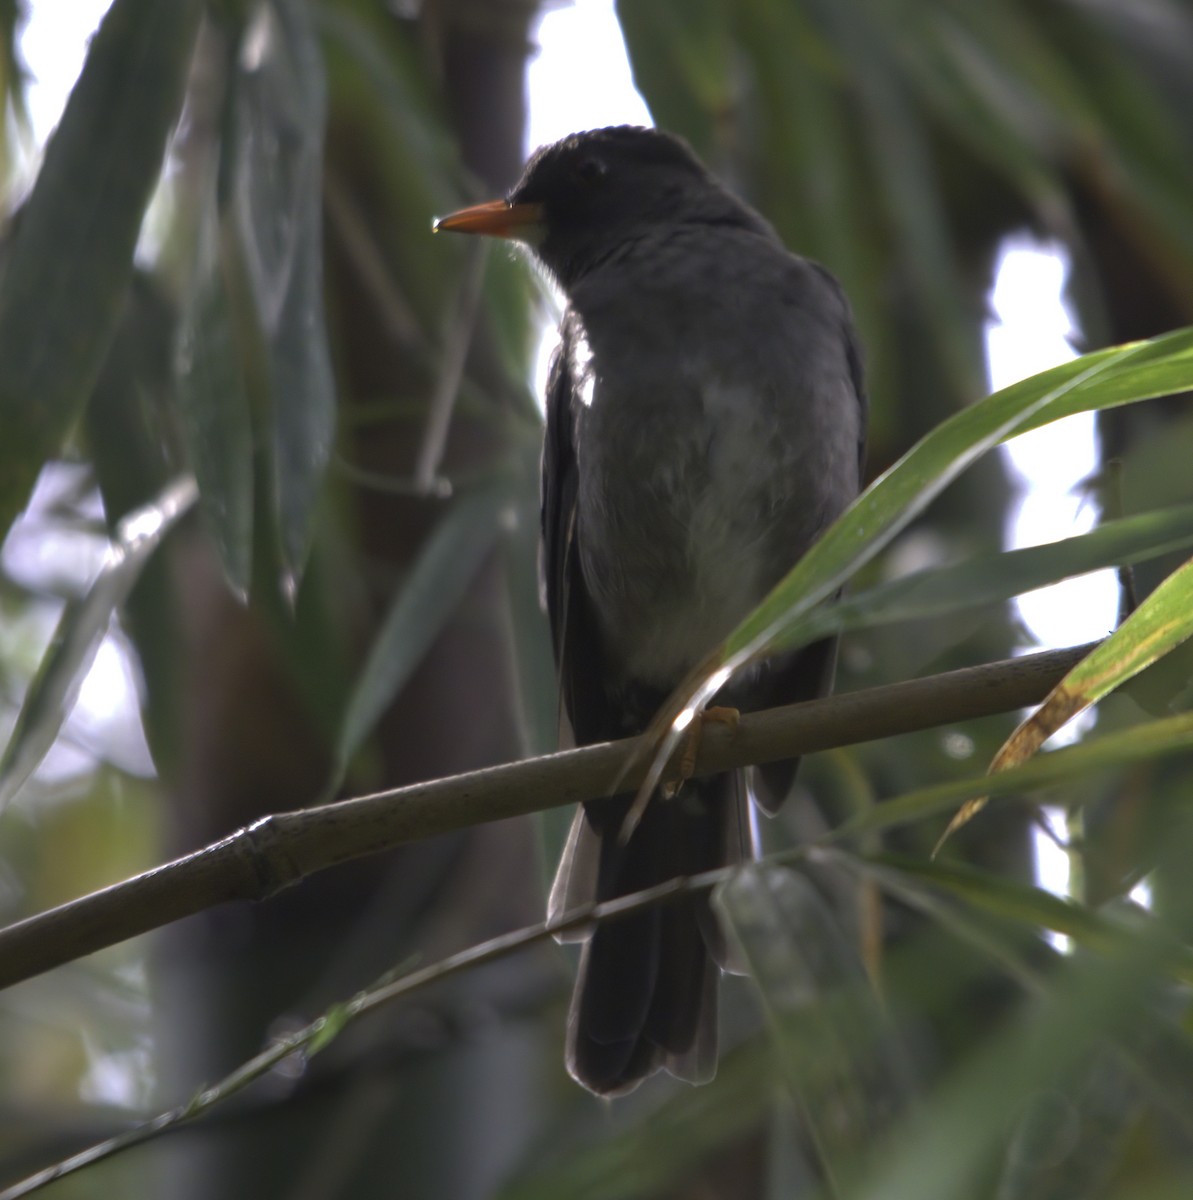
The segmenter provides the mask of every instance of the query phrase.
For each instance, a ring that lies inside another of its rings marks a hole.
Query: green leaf
[[[824,1173],[835,1195],[848,1158],[855,1157],[907,1098],[912,1082],[908,1063],[896,1051],[896,1044],[855,949],[838,918],[809,880],[790,868],[751,863],[714,891],[713,903],[756,986],[774,1044],[778,1070],[812,1138],[818,1160],[814,1174]]]
[[[322,145],[326,113],[326,90],[321,53],[311,25],[309,6],[296,0],[278,0],[258,7],[242,39],[235,105],[234,204],[243,256],[270,362],[271,497],[283,566],[292,590],[308,556],[312,523],[332,447],[335,423],[335,393],[322,299]]]
[[[238,332],[230,306],[213,178],[207,181],[207,196],[202,200],[193,274],[186,293],[178,331],[175,362],[181,433],[199,489],[201,512],[214,541],[229,585],[242,599],[248,595],[252,573],[254,522],[254,430],[243,366],[243,330]]]
[[[640,4],[619,0],[615,7],[632,65],[635,86],[650,102],[652,116],[660,126],[686,137],[702,157],[715,161],[718,147],[712,142],[713,115],[724,111],[733,103],[733,61],[729,9],[719,0],[688,0]]]
[[[351,695],[337,741],[336,766],[327,792],[335,792],[352,760],[449,620],[493,546],[508,510],[508,486],[502,482],[456,499],[425,543],[404,585],[399,589],[377,635]]]
[[[1184,6],[1160,0],[1153,15],[1152,46],[1143,55],[1125,53],[1131,43],[1122,36],[1126,9],[1115,13],[1116,5],[1091,7],[1092,22],[1055,25],[1048,32],[1057,46],[1056,60],[1067,59],[1070,73],[1083,82],[1086,100],[1094,115],[1090,124],[1074,131],[1077,136],[1087,135],[1091,124],[1097,131],[1099,154],[1083,167],[1086,174],[1115,173],[1122,198],[1111,201],[1136,228],[1136,234],[1148,243],[1144,253],[1152,260],[1152,268],[1186,307],[1193,297],[1188,268],[1193,261],[1193,147],[1189,136],[1188,110],[1193,101],[1189,80],[1193,69],[1188,12]]]
[[[41,465],[57,450],[86,401],[118,323],[141,224],[181,102],[201,7],[197,0],[116,0],[94,37],[84,69],[48,146],[34,189],[17,221],[0,285],[0,428],[0,530],[6,529],[24,504]]]
[[[850,66],[851,92],[861,110],[859,122],[873,172],[874,195],[882,206],[877,220],[889,229],[902,266],[914,286],[913,300],[921,311],[916,315],[933,329],[949,379],[960,396],[976,395],[981,387],[981,362],[967,307],[959,260],[952,246],[944,200],[932,161],[931,131],[909,94],[909,82],[890,53],[890,43],[866,9],[843,5],[834,0],[806,0],[806,7],[816,13],[842,60]]]
[[[1187,546],[1193,539],[1193,504],[1106,522],[1090,532],[1040,546],[988,555],[944,567],[916,572],[877,587],[847,595],[830,606],[813,610],[799,626],[800,642],[831,633],[901,621],[923,619],[997,603],[1067,578],[1112,566],[1143,561]],[[775,646],[780,649],[789,643],[787,637],[780,637]]]
[[[1122,1145],[1103,1145],[1099,1135],[1137,1119],[1144,1100],[1166,1126],[1191,1131],[1190,1074],[1193,1069],[1193,1044],[1180,1028],[1155,1009],[1146,1019],[1118,1021],[1111,1043],[1092,1031],[1083,1063],[1024,1093],[1022,1112],[1007,1124],[1002,1177],[1006,1186],[1027,1187],[1048,1182],[1044,1191],[1005,1191],[997,1194],[1079,1198],[1102,1193],[1078,1182],[1121,1165]],[[827,861],[878,885],[885,893],[1002,968],[1032,998],[1030,1006],[1050,1002],[1058,975],[1070,970],[1073,959],[1034,945],[1039,901],[1028,894],[1033,890],[964,868],[944,867],[886,856],[863,858],[831,851]],[[1074,933],[1088,932],[1088,917],[1099,923],[1085,949],[1094,948],[1108,966],[1133,953],[1140,938],[1152,942],[1167,972],[1188,962],[1188,950],[1160,921],[1140,911],[1125,912],[1122,920],[1083,911],[1078,927],[1065,920]],[[1062,1134],[1037,1107],[1040,1099],[1063,1100],[1066,1106],[1083,1110],[1073,1137],[1053,1146],[1059,1156],[1046,1164],[1038,1157],[1022,1158],[1026,1139]],[[901,976],[914,982],[903,1004],[921,1005],[922,959],[903,965]],[[927,985],[934,1002],[955,1005],[962,997],[940,996],[940,982]],[[1080,1002],[1068,1012],[1075,1029],[1087,1018]],[[1024,937],[1007,936],[1020,921]],[[933,956],[952,952],[934,942]],[[892,1004],[900,1008],[900,998],[892,994]],[[1068,1155],[1058,1153],[1067,1144]]]
[[[1160,1173],[1147,1175],[1142,1171],[1132,1172],[1127,1180],[1108,1194],[1110,1200],[1186,1200],[1193,1192],[1193,1169],[1179,1169],[1172,1167]]]
[[[994,170],[1014,183],[1020,193],[1041,209],[1063,212],[1067,203],[1048,151],[1050,137],[1054,137],[1065,115],[1083,112],[1068,66],[1060,55],[1052,55],[1038,31],[1006,5],[951,4],[910,10],[876,9],[910,86],[917,91],[927,112]]]
[[[340,98],[342,120],[351,119],[359,137],[372,149],[371,169],[391,219],[387,230],[368,231],[376,240],[369,248],[395,294],[391,318],[403,343],[423,347],[451,300],[456,270],[466,250],[455,242],[429,237],[431,215],[457,207],[468,194],[468,175],[460,163],[459,148],[446,133],[439,81],[429,77],[427,58],[417,50],[417,42],[392,37],[391,18],[369,6],[322,5],[314,13],[326,48],[329,77]],[[344,238],[336,223],[336,200],[343,185],[334,175],[327,181],[332,237]],[[362,214],[353,212],[350,220],[359,226]],[[409,237],[411,230],[425,231]]]
[[[28,779],[53,744],[74,705],[81,684],[109,627],[112,617],[126,599],[147,562],[172,527],[188,512],[198,497],[194,482],[189,476],[172,483],[150,503],[127,514],[120,522],[114,539],[110,542],[102,568],[81,600],[66,605],[50,645],[26,695],[10,739],[0,759],[0,810],[8,803]]]
[[[1124,939],[1132,936],[1132,928],[1124,921],[1116,921],[1075,902],[1059,897],[1041,888],[1029,886],[964,864],[933,862],[891,854],[859,857],[858,869],[882,880],[890,874],[897,873],[929,885],[955,898],[998,917],[1017,921],[1039,930],[1048,930],[1065,935],[1084,948],[1101,954],[1112,954],[1121,949]],[[1193,983],[1193,952],[1173,940],[1169,947],[1169,959],[1164,969],[1185,983]]]
[[[877,168],[866,151],[869,144],[854,111],[850,74],[841,51],[811,17],[806,5],[775,5],[766,0],[752,0],[737,7],[735,24],[740,43],[752,66],[757,96],[737,120],[741,162],[735,168],[790,248],[825,263],[842,282],[864,339],[871,378],[894,379],[898,352],[889,303],[874,280],[890,278],[896,267],[886,220],[877,219],[876,208],[886,201],[876,183]],[[892,414],[888,406],[879,404],[871,413],[871,437],[883,445],[889,440],[882,427]],[[725,125],[724,109],[708,115],[715,128]]]
[[[989,769],[995,775],[1029,759],[1055,733],[1077,715],[1186,641],[1193,632],[1193,560],[1170,575],[1112,635],[1099,644],[1058,683],[1035,711],[1017,727],[995,755]],[[984,795],[967,801],[953,818],[937,846],[970,821],[986,806]]]
[[[1027,384],[1048,380],[1057,390],[1046,404],[1032,406],[1013,433],[1020,433],[1038,428],[1062,417],[1086,411],[1099,411],[1152,398],[1176,394],[1188,390],[1193,372],[1193,329],[1184,328],[1144,341],[1138,341],[1088,354],[1023,382]],[[1105,371],[1070,386],[1063,386],[1070,370],[1078,373],[1082,364],[1093,365],[1107,355]],[[1008,387],[1000,396],[1014,389]]]
[[[178,313],[165,292],[140,270],[134,274],[124,315],[86,409],[83,431],[110,535],[122,517],[159,492],[178,471],[185,458],[179,432],[172,354],[176,341]],[[180,709],[193,698],[185,681],[184,655],[179,654],[184,617],[174,599],[177,595],[169,563],[174,557],[169,551],[148,563],[121,616],[125,631],[134,642],[143,683],[141,718],[155,766],[162,778],[176,778],[184,723]]]
[[[937,815],[966,800],[985,795],[997,797],[1065,783],[1087,776],[1097,776],[1109,770],[1193,750],[1193,714],[1186,713],[1167,719],[1149,722],[1038,756],[1004,772],[948,782],[905,793],[854,815],[831,833],[833,841],[911,823]]]
[[[1024,761],[1067,722],[1193,636],[1193,559],[1168,576],[1113,633],[1096,647],[1056,685],[1040,707],[1017,728],[999,751],[990,767],[993,773]]]
[[[1188,1038],[1166,1018],[1162,969],[1171,952],[1172,933],[1153,922],[1121,938],[1113,956],[1080,955],[1059,960],[1044,989],[1016,1010],[1013,1016],[956,1067],[928,1099],[893,1130],[865,1184],[850,1195],[860,1200],[954,1200],[959,1196],[989,1194],[982,1184],[992,1160],[1002,1153],[1033,1098],[1098,1061],[1107,1040],[1129,1039],[1144,1025],[1165,1025],[1168,1034],[1187,1044]],[[1187,857],[1187,837],[1172,848]]]

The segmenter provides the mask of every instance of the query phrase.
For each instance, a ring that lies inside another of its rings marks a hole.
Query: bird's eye
[[[595,184],[603,180],[609,170],[605,160],[594,156],[590,156],[580,160],[575,169],[576,178],[585,185]]]

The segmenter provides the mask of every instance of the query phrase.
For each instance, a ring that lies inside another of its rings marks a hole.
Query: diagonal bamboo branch
[[[638,786],[654,748],[642,737],[577,749],[294,812],[268,816],[196,852],[0,930],[0,987],[5,987],[124,940],[231,900],[263,900],[308,876],[339,863],[480,823],[533,813],[606,795],[616,780],[623,790]],[[1089,645],[1012,659],[743,716],[736,730],[712,726],[702,735],[695,773],[706,774],[1010,711],[1038,702],[1093,647]]]

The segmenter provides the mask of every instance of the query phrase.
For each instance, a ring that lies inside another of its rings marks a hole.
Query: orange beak
[[[504,200],[497,200],[465,208],[433,221],[433,232],[448,231],[525,240],[530,232],[541,225],[543,215],[541,204],[523,203],[512,204]]]

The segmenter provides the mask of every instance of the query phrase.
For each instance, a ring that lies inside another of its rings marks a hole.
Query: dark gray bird
[[[765,595],[858,493],[867,420],[860,357],[848,304],[836,280],[822,267],[787,251],[770,225],[714,178],[680,139],[656,130],[620,126],[576,134],[536,152],[510,197],[444,217],[436,228],[516,238],[527,243],[567,296],[561,343],[549,376],[542,472],[542,570],[564,710],[577,745],[641,733],[670,691]],[[642,912],[587,932],[569,1019],[567,1066],[576,1080],[600,1095],[621,1095],[660,1067],[695,1083],[712,1077],[716,1061],[718,964],[729,965],[707,898],[701,896]],[[551,896],[551,911],[616,897],[739,860],[753,852],[744,772],[688,781],[672,799],[654,796],[626,845],[617,836],[633,797],[615,796],[585,804],[575,818]],[[836,646],[822,643],[740,674],[719,694],[719,703],[749,710],[819,696],[831,686]],[[791,786],[795,763],[751,770],[748,787],[764,810],[774,811]]]

